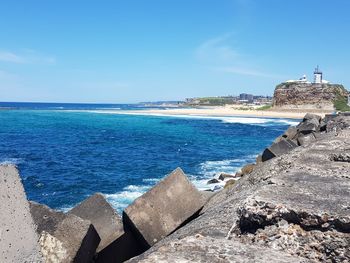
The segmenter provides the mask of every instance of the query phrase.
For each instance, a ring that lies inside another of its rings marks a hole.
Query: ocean
[[[66,211],[96,191],[103,193],[110,203],[120,212],[137,197],[141,195],[177,167],[181,167],[195,185],[200,189],[211,189],[215,185],[208,185],[207,181],[222,172],[234,173],[244,165],[255,161],[256,156],[291,125],[295,125],[299,121],[287,119],[240,117],[170,116],[152,116],[120,114],[112,114],[115,109],[120,113],[126,110],[145,109],[141,104],[71,104],[49,103],[0,103],[0,164],[12,163],[18,165],[28,199],[43,203],[55,209]]]

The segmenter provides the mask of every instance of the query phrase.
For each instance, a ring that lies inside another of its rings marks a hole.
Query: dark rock
[[[121,217],[120,217],[106,200],[102,194],[96,193],[88,198],[68,212],[69,214],[73,214],[83,219],[89,220],[93,225],[98,233],[101,239],[97,252],[101,250],[118,238],[124,233],[122,221]]]
[[[308,144],[316,140],[316,139],[313,133],[309,133],[309,134],[299,136],[297,142],[298,140],[298,144],[300,145],[303,145]]]
[[[228,178],[235,178],[236,176],[231,174],[223,173],[221,173],[218,178],[219,180],[223,181]]]
[[[285,139],[277,143],[272,144],[270,147],[265,149],[262,155],[262,161],[264,162],[273,158],[279,156],[288,152],[292,150],[297,147],[297,144],[296,144],[292,141],[288,139]]]
[[[126,226],[133,231],[133,232],[146,248],[150,247],[168,235],[183,224],[197,213],[203,206],[206,201],[200,193],[184,174],[179,167],[150,190],[136,200],[124,210],[123,217],[124,226]]]
[[[214,178],[209,180],[208,180],[207,184],[213,184],[221,182],[217,179],[215,178]]]
[[[327,125],[328,124],[324,121],[321,121],[319,127],[320,132],[322,132],[326,131]]]
[[[23,186],[18,172],[15,166],[7,165],[0,165],[0,209],[1,213],[0,228],[0,262],[44,262],[40,252],[40,248],[37,242],[38,236],[35,230],[35,226],[31,216],[29,206]]]
[[[30,211],[35,224],[37,226],[36,230],[39,235],[44,231],[45,231],[53,235],[57,228],[57,225],[64,220],[67,216],[62,212],[56,211],[52,209],[45,205],[37,203],[33,201],[29,201],[30,207]]]
[[[39,242],[40,242],[42,252],[46,262],[91,262],[100,241],[98,234],[92,224],[88,221],[73,215],[67,215],[67,217],[57,225],[57,228],[52,235],[44,230],[41,234]]]

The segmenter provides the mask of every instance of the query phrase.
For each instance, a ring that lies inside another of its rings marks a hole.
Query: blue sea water
[[[0,163],[14,163],[18,166],[29,199],[49,205],[50,207],[66,211],[90,195],[96,192],[102,192],[119,212],[144,192],[177,167],[181,167],[199,189],[211,188],[205,181],[222,172],[233,173],[246,163],[254,162],[256,156],[290,125],[295,124],[296,120],[240,117],[158,116],[151,116],[120,114],[110,114],[115,110],[122,112],[129,109],[138,109],[141,105],[74,104],[0,103],[0,118]]]

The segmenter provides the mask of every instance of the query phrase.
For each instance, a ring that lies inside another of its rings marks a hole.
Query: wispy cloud
[[[274,74],[270,74],[265,72],[253,69],[240,67],[223,67],[221,68],[215,68],[216,71],[224,72],[239,75],[245,75],[255,77],[274,78],[280,78],[284,76]]]
[[[262,68],[267,68],[266,65],[260,64],[265,60],[259,59],[259,56],[251,54],[245,50],[239,48],[237,39],[233,33],[227,33],[220,36],[206,40],[195,50],[196,56],[200,63],[205,64],[210,70],[231,74],[263,78],[281,78],[282,76],[276,74],[272,74],[264,70],[259,70]]]
[[[4,50],[0,50],[0,61],[3,62],[21,64],[55,64],[56,60],[54,56],[45,55],[38,52],[34,50],[29,49],[25,49],[20,52],[16,52]]]
[[[238,57],[239,56],[239,52],[230,44],[230,41],[232,41],[232,33],[227,33],[218,37],[212,38],[203,42],[196,50],[196,54],[197,58],[201,60],[222,61],[229,61]]]

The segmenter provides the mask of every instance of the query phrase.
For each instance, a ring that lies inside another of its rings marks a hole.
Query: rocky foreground
[[[315,115],[308,114],[298,126],[291,127],[257,158],[257,163],[244,167],[241,172],[232,177],[242,176],[239,180],[228,180],[224,189],[216,193],[197,191],[181,170],[177,169],[148,192],[139,198],[124,211],[122,217],[118,216],[101,194],[97,194],[87,199],[66,214],[55,211],[43,205],[27,201],[16,168],[11,166],[0,167],[0,206],[1,210],[0,235],[1,262],[122,262],[128,260],[132,262],[350,262],[350,116],[343,114],[322,119]]]

